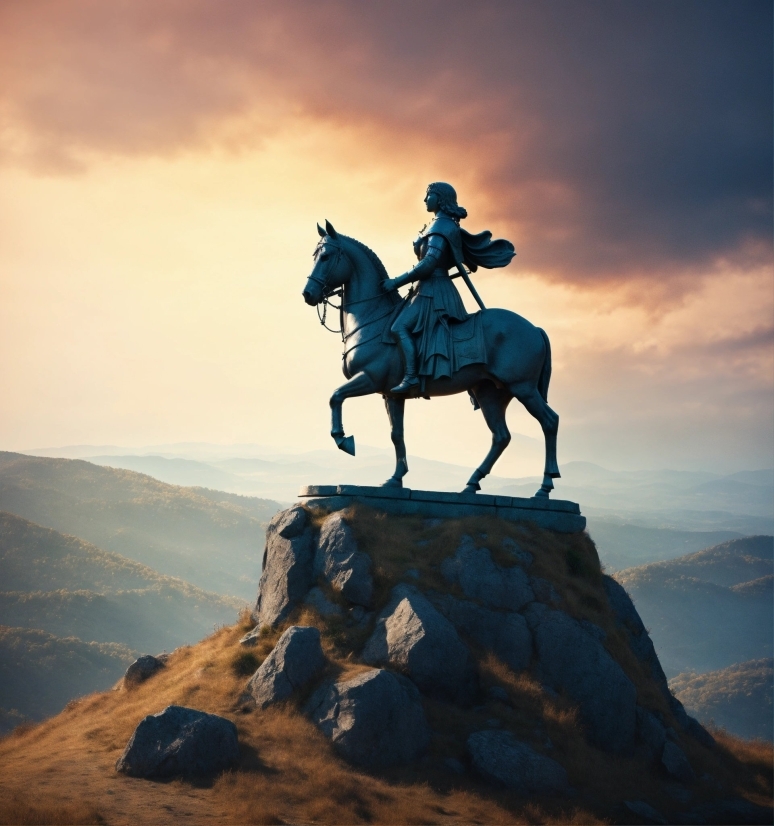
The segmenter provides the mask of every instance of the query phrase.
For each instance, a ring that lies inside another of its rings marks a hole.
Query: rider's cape
[[[424,237],[435,234],[440,235],[446,239],[450,246],[456,265],[465,264],[469,270],[475,272],[479,266],[490,269],[505,267],[516,254],[512,243],[504,239],[491,240],[492,234],[489,230],[474,235],[461,228],[453,219],[440,212],[431,224],[423,233]]]

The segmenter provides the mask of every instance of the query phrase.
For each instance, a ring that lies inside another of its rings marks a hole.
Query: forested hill
[[[0,509],[60,532],[76,536],[168,575],[178,577],[205,589],[246,599],[253,598],[260,571],[265,524],[280,507],[276,502],[166,484],[141,473],[98,466],[85,461],[36,457],[0,451]]]
[[[645,624],[649,628],[665,671],[671,677],[688,670],[703,672],[721,669],[743,661],[770,658],[772,654],[774,595],[772,584],[774,569],[774,539],[770,535],[739,538],[677,559],[648,564],[618,572],[615,576],[632,596]]]

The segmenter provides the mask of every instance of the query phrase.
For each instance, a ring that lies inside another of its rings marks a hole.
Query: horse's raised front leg
[[[558,414],[550,408],[535,387],[525,391],[514,393],[530,413],[539,421],[544,434],[546,454],[543,483],[535,495],[539,497],[548,497],[554,487],[552,479],[561,477],[557,462],[557,441],[559,418]]]
[[[493,466],[511,441],[511,436],[506,423],[506,409],[513,396],[505,389],[497,389],[491,381],[483,381],[474,388],[472,392],[481,409],[487,424],[492,434],[492,445],[482,464],[474,471],[463,492],[468,493],[474,493],[480,490],[480,481],[491,472]]]
[[[402,479],[408,471],[404,433],[404,421],[405,399],[401,398],[385,398],[385,403],[391,427],[391,438],[395,448],[396,458],[396,467],[394,475],[387,480],[383,486],[388,487],[402,487]]]
[[[346,398],[368,395],[375,392],[375,385],[366,372],[360,372],[335,391],[329,400],[332,412],[332,427],[331,434],[339,448],[350,455],[355,455],[355,441],[353,436],[345,437],[344,433],[342,415],[342,405]]]

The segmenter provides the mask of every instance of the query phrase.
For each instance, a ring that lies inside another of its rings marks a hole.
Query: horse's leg
[[[402,479],[408,471],[403,424],[404,420],[405,398],[389,398],[384,399],[391,427],[391,438],[395,447],[396,457],[396,467],[394,475],[384,483],[384,487],[402,487]]]
[[[559,417],[557,413],[551,409],[534,386],[516,386],[511,388],[514,395],[539,422],[544,434],[546,454],[543,482],[540,489],[535,495],[541,497],[548,497],[554,487],[552,479],[560,477],[556,454]]]
[[[342,418],[342,406],[345,399],[374,393],[376,389],[371,377],[366,372],[359,372],[347,382],[336,390],[331,397],[330,402],[332,413],[332,427],[331,434],[339,448],[350,455],[355,455],[355,442],[353,436],[345,437]]]
[[[476,469],[470,478],[463,492],[474,493],[480,489],[480,480],[490,473],[493,466],[510,442],[511,436],[506,423],[506,409],[513,396],[507,389],[498,389],[491,381],[484,381],[475,386],[472,392],[478,402],[487,424],[492,434],[492,445],[482,464]]]

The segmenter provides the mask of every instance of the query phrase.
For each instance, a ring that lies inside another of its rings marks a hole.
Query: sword
[[[481,310],[485,310],[486,308],[477,291],[471,281],[469,275],[461,261],[456,264],[458,271],[457,276],[453,276],[453,278],[460,277],[463,279],[470,292],[479,306]]]

